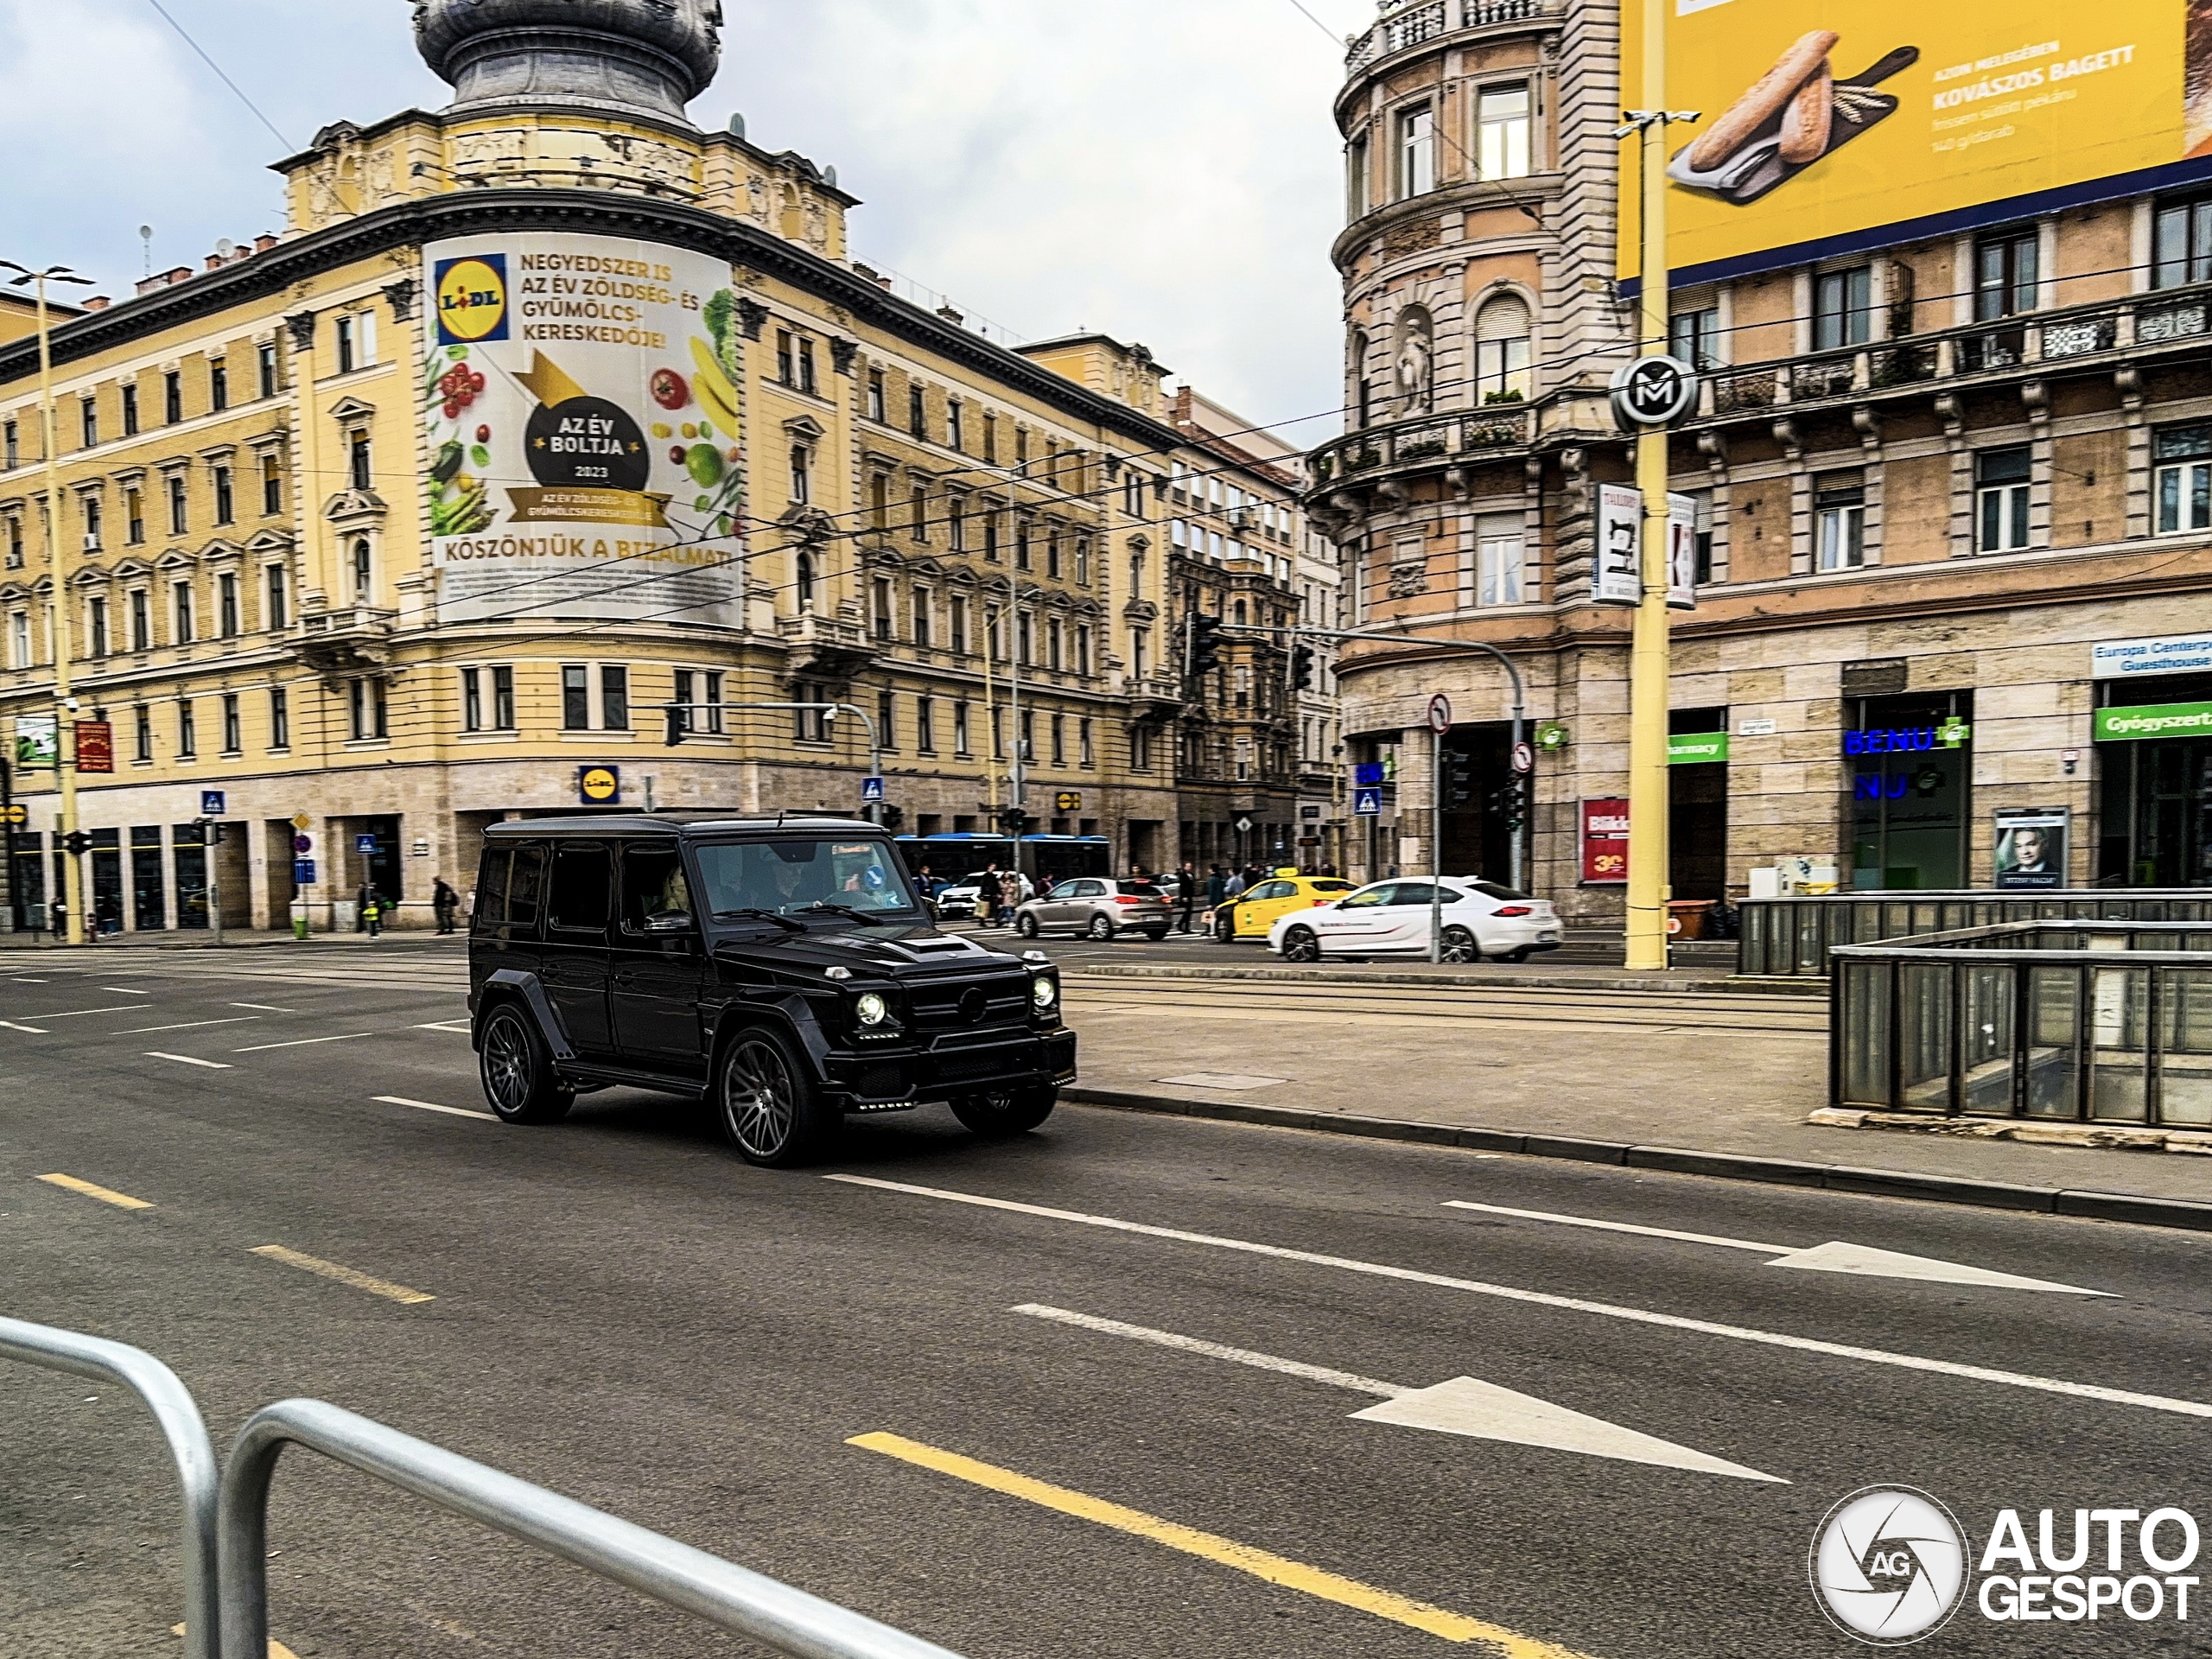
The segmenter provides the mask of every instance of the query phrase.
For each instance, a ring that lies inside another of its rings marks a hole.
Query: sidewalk
[[[76,950],[94,953],[118,949],[205,950],[217,948],[213,934],[207,930],[163,930],[122,933],[78,947],[62,945],[46,934],[0,932],[0,950],[49,951]],[[364,933],[314,931],[305,943],[321,945],[352,944],[365,945],[431,942],[442,938],[455,944],[465,942],[465,933],[441,937],[432,928],[386,929],[381,938],[372,938]],[[253,930],[232,927],[225,930],[222,949],[299,944],[290,930]]]
[[[1657,1147],[2048,1191],[2087,1191],[2212,1205],[2212,1158],[2168,1153],[2078,1149],[1808,1124],[1807,1115],[1827,1105],[1827,1040],[1800,1015],[1762,1032],[1751,1008],[1730,997],[1685,1012],[1681,1024],[1590,1025],[1550,1017],[1536,998],[1524,1017],[1464,1024],[1368,1011],[1348,987],[1342,1008],[1326,1019],[1212,1009],[1202,1019],[1113,1006],[1113,979],[1071,971],[1070,1016],[1083,1034],[1082,1080],[1069,1098],[1288,1122],[1309,1114],[1355,1133],[1435,1141],[1463,1130],[1586,1143],[1562,1154],[1623,1163],[1629,1147]]]

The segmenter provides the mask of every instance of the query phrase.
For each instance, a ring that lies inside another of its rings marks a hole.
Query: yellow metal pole
[[[1647,427],[1637,440],[1636,479],[1643,500],[1642,596],[1633,619],[1630,666],[1630,824],[1625,969],[1661,971],[1669,966],[1666,902],[1669,893],[1668,715],[1669,678],[1669,617],[1667,602],[1669,442],[1665,427]],[[1666,143],[1665,0],[1643,0],[1640,158],[1641,231],[1640,356],[1664,355],[1669,344],[1664,185]]]
[[[58,476],[57,429],[53,387],[51,341],[45,275],[35,276],[36,326],[40,352],[41,423],[47,508],[49,578],[53,589],[48,629],[55,678],[56,770],[60,798],[60,832],[64,842],[79,829],[73,726],[74,719],[70,673],[73,639]],[[63,887],[67,905],[67,944],[85,943],[84,877],[81,857],[64,852]]]

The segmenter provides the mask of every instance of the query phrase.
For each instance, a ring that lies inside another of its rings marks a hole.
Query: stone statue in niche
[[[1393,355],[1395,391],[1402,417],[1430,413],[1433,397],[1433,327],[1429,310],[1416,303],[1400,311],[1395,325]]]

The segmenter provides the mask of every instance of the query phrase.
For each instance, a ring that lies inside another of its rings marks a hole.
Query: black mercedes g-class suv
[[[785,1167],[827,1152],[848,1114],[883,1113],[944,1100],[969,1128],[985,1135],[1018,1135],[1041,1124],[1075,1073],[1076,1037],[1062,1022],[1058,974],[1038,952],[1017,958],[937,931],[891,840],[874,824],[833,817],[785,815],[771,819],[692,810],[504,822],[487,830],[470,938],[472,1037],[487,1100],[504,1122],[543,1124],[564,1116],[577,1093],[623,1084],[708,1101],[739,1154],[753,1164]]]

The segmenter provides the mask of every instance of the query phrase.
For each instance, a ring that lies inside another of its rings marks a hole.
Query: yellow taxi
[[[1357,889],[1354,882],[1336,877],[1305,875],[1288,867],[1277,869],[1234,899],[1223,901],[1212,912],[1212,932],[1223,942],[1247,938],[1266,939],[1274,922],[1287,913],[1328,903]]]

